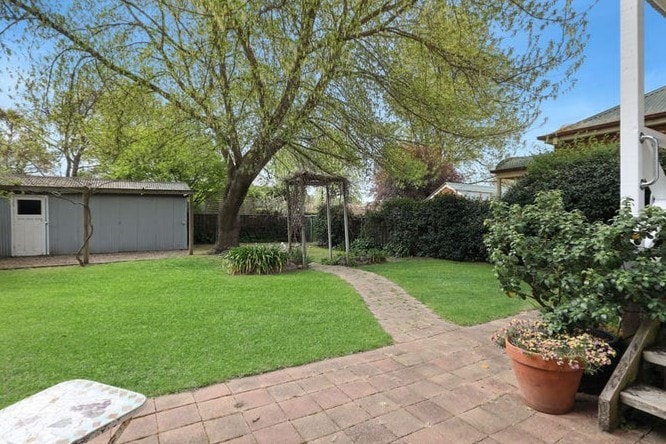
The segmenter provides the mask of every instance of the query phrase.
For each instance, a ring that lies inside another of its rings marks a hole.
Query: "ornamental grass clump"
[[[611,364],[611,358],[615,356],[616,352],[607,342],[602,339],[585,332],[577,331],[571,333],[551,334],[547,325],[543,320],[512,320],[508,326],[498,331],[491,337],[491,341],[503,348],[507,341],[522,350],[529,355],[536,355],[545,360],[557,362],[560,366],[567,365],[574,369],[582,368],[586,374],[593,374],[603,367]]]
[[[264,274],[277,273],[282,271],[288,261],[288,253],[276,246],[256,245],[258,246],[241,246],[233,248],[224,253],[224,257],[229,274]]]

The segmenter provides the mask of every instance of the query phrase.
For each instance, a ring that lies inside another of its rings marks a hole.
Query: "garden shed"
[[[178,182],[167,183],[37,176],[2,176],[0,182],[0,257],[75,254],[81,249],[87,233],[91,234],[89,248],[91,253],[108,253],[134,251],[180,250],[191,247],[191,224],[188,220],[192,191],[187,184]],[[88,215],[92,230],[85,227]],[[88,203],[89,212],[87,216],[84,203]]]

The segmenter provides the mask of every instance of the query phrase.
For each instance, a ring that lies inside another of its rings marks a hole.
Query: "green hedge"
[[[618,145],[599,145],[590,147],[575,147],[559,150],[555,152],[536,156],[528,167],[528,174],[519,180],[504,195],[502,199],[505,203],[523,205],[532,204],[538,192],[550,190],[561,190],[565,209],[569,211],[575,209],[580,210],[589,221],[608,221],[617,214],[620,206],[620,159]]]
[[[332,243],[334,247],[340,246],[344,246],[344,222],[343,209],[342,205],[335,205],[331,207],[331,221]],[[328,246],[328,241],[327,218],[326,205],[320,207],[316,216],[313,222],[314,240],[320,246]],[[359,237],[363,223],[363,217],[354,215],[348,212],[348,217],[350,242]]]
[[[452,195],[444,195],[431,200],[421,201],[402,199],[386,202],[379,211],[371,212],[367,215],[362,235],[370,240],[372,245],[383,248],[388,254],[398,256],[421,256],[461,261],[484,261],[487,257],[486,249],[483,243],[484,221],[489,215],[489,204],[484,201],[468,199]]]

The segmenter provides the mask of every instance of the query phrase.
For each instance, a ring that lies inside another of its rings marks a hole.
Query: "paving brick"
[[[251,433],[242,415],[239,413],[237,414],[231,415],[203,422],[206,432],[211,442],[220,442],[225,441]]]
[[[416,432],[404,437],[397,441],[397,443],[406,444],[441,444],[445,443],[442,436],[435,429],[431,428],[423,428]]]
[[[447,390],[435,382],[428,380],[421,380],[407,386],[409,389],[425,398],[431,398],[436,396]]]
[[[332,434],[338,431],[338,427],[334,423],[325,413],[321,412],[316,414],[297,419],[292,421],[293,425],[302,437],[307,441],[313,440],[324,436]]]
[[[451,417],[451,413],[446,410],[439,405],[429,400],[428,400],[409,406],[405,409],[427,425],[433,425],[443,421]]]
[[[348,403],[343,405],[326,410],[326,414],[342,429],[344,429],[359,423],[368,419],[370,419],[370,415],[360,407],[353,403]]]
[[[471,385],[467,384],[456,388],[450,391],[445,392],[431,399],[432,400],[454,414],[459,414],[475,407],[488,401],[491,395]]]
[[[384,391],[392,389],[401,386],[401,383],[398,379],[387,374],[381,374],[373,377],[368,380],[369,383],[379,391]]]
[[[208,401],[201,402],[197,404],[201,418],[205,421],[206,420],[212,419],[228,415],[236,412],[239,410],[235,407],[237,400],[232,396],[227,396],[225,397],[212,399]]]
[[[390,399],[399,405],[403,406],[407,406],[413,404],[424,401],[426,398],[408,387],[404,387],[396,387],[384,393]]]
[[[531,434],[526,433],[522,430],[514,428],[507,428],[489,436],[499,443],[504,444],[542,444],[545,442]],[[570,444],[569,435],[564,442]],[[590,442],[586,443],[590,444]]]
[[[235,406],[240,410],[247,410],[269,404],[274,402],[273,398],[266,389],[258,389],[249,391],[238,394],[234,396],[236,400]]]
[[[418,419],[407,411],[402,409],[400,409],[381,416],[377,418],[378,423],[383,425],[397,437],[405,436],[415,432],[425,427],[424,422]]]
[[[285,370],[276,371],[263,374],[258,377],[260,385],[264,387],[269,387],[292,381],[293,379],[289,373]]]
[[[147,398],[145,403],[137,410],[135,412],[133,416],[133,418],[137,418],[155,413],[156,411],[154,398]]]
[[[287,418],[280,407],[276,403],[267,405],[243,412],[243,416],[250,428],[250,429],[254,431],[286,421]]]
[[[326,409],[341,405],[351,401],[351,399],[346,394],[336,387],[332,387],[327,389],[311,394],[312,398],[319,404],[321,408]]]
[[[361,423],[346,430],[345,432],[354,443],[363,444],[380,444],[393,442],[397,437],[383,425],[375,420],[370,420]]]
[[[193,394],[189,392],[175,394],[162,396],[154,399],[155,405],[155,410],[158,412],[194,403],[195,401]]]
[[[305,379],[299,380],[298,383],[299,385],[305,393],[311,393],[323,390],[331,387],[335,384],[325,375],[318,375],[313,377]]]
[[[371,365],[378,369],[383,373],[399,370],[404,368],[404,364],[401,363],[392,358],[384,358],[384,359],[372,362]]]
[[[235,379],[227,382],[227,386],[233,394],[236,394],[248,391],[255,390],[264,386],[262,379],[260,375],[255,376]]]
[[[204,429],[203,425],[201,422],[160,433],[159,438],[160,444],[208,444],[209,442],[208,437]]]
[[[223,383],[219,384],[216,384],[206,387],[197,390],[193,392],[193,396],[196,402],[206,401],[211,399],[223,397],[229,395],[231,392],[227,385]]]
[[[356,399],[361,398],[377,393],[377,389],[369,383],[365,381],[354,381],[339,386],[338,388],[344,392],[348,396],[352,399]]]
[[[156,413],[157,425],[159,430],[163,431],[181,427],[190,424],[201,421],[201,417],[195,404],[188,405]]]
[[[304,395],[304,396],[287,400],[279,403],[279,405],[288,419],[295,419],[313,414],[322,410],[320,406],[316,403],[312,397],[308,395]]]
[[[137,418],[132,418],[128,426],[124,431],[121,436],[120,442],[127,442],[157,434],[157,422],[156,415],[153,414]]]
[[[399,408],[397,404],[382,394],[378,393],[358,400],[355,402],[373,417],[379,416]]]
[[[360,363],[362,364],[355,365],[347,368],[350,372],[360,377],[367,378],[384,372],[374,366],[370,363]]]
[[[231,440],[224,441],[224,444],[257,444],[257,442],[254,437],[253,435],[244,435],[239,437],[231,439]]]
[[[151,436],[132,441],[128,442],[128,444],[159,444],[159,441],[157,435],[151,435]],[[107,437],[107,440],[103,441],[103,444],[108,444],[109,440]],[[90,441],[89,444],[97,444],[93,442],[95,441]]]
[[[287,422],[284,422],[253,432],[253,436],[258,444],[299,444],[305,442],[291,423]]]
[[[459,444],[475,443],[485,438],[487,435],[479,431],[459,418],[453,417],[432,427],[443,437],[443,442],[447,442]]]
[[[513,422],[511,418],[506,416],[495,415],[480,407],[478,407],[467,411],[458,416],[458,417],[478,430],[489,435],[513,425]]]
[[[310,441],[309,444],[351,444],[354,442],[343,432],[337,432],[337,433],[323,437],[313,441]]]
[[[346,368],[336,370],[326,373],[326,378],[334,384],[338,385],[353,381],[359,379],[359,377]]]
[[[295,397],[303,395],[305,393],[301,386],[296,382],[289,382],[281,384],[266,388],[268,391],[275,400],[275,401],[279,402]]]

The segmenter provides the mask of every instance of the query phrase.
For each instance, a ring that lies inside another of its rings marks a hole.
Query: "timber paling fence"
[[[286,216],[269,214],[256,214],[252,215],[240,215],[240,242],[287,242],[287,220]],[[214,243],[216,239],[217,225],[217,214],[198,214],[194,213],[194,242],[197,244],[203,244]],[[306,216],[306,239],[309,243],[314,240],[313,217]]]

